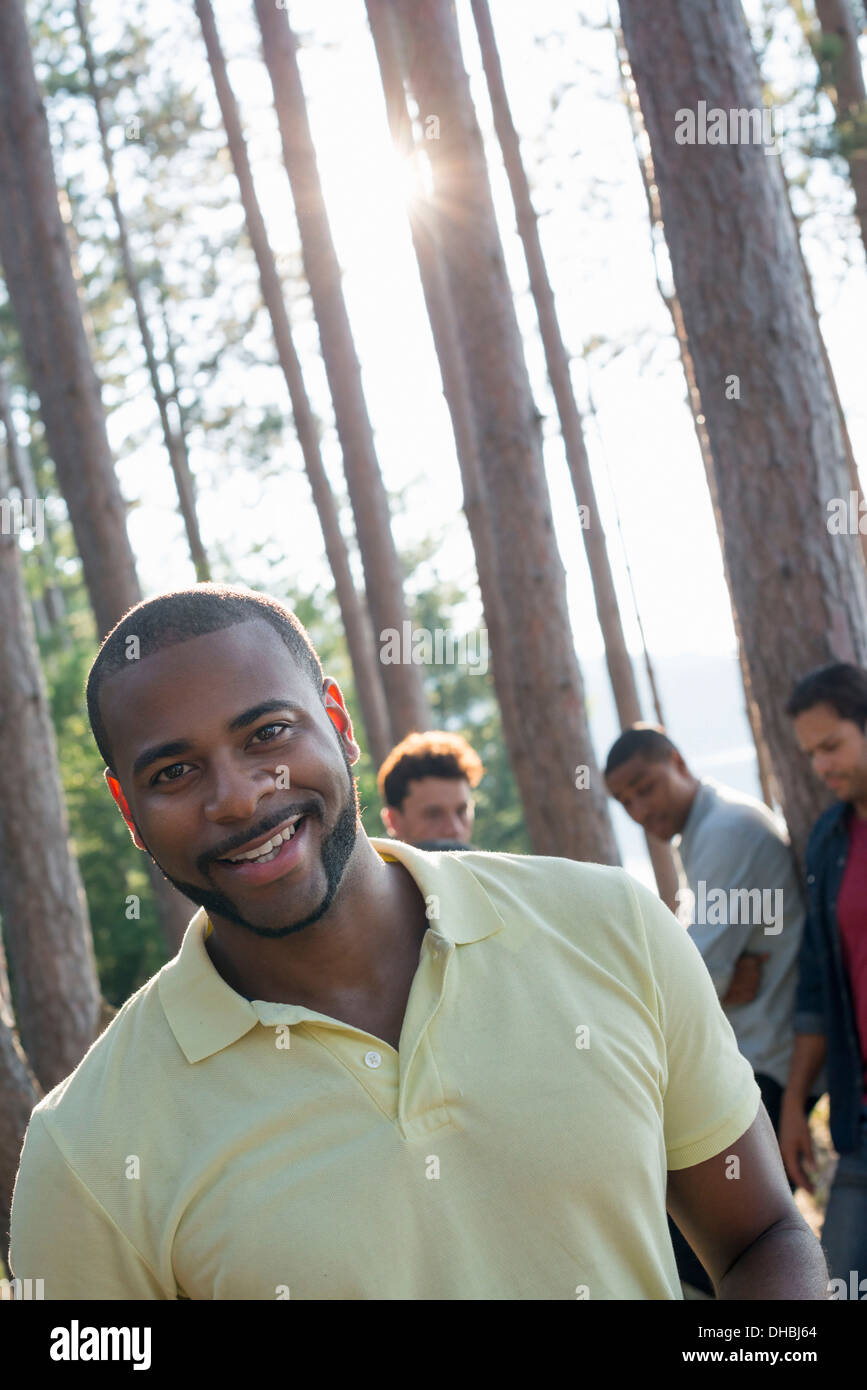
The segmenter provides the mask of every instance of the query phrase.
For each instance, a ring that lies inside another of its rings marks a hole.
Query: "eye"
[[[150,785],[158,784],[162,778],[170,782],[175,782],[179,780],[182,773],[178,771],[192,766],[191,764],[179,763],[175,763],[162,768],[152,779]]]
[[[292,727],[289,723],[272,723],[257,730],[253,737],[253,741],[269,742],[279,735],[280,731],[288,729]],[[261,735],[270,735],[270,737],[260,738]],[[277,731],[277,733],[271,733],[271,731]]]

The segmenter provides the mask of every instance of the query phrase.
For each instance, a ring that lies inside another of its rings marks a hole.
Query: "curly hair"
[[[402,806],[411,781],[429,777],[465,779],[472,788],[476,787],[485,771],[480,758],[461,735],[444,731],[412,732],[391,751],[379,769],[377,781],[380,796],[388,807],[399,810]]]

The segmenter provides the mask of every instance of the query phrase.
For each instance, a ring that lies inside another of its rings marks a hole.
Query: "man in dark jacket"
[[[867,672],[842,662],[812,672],[797,684],[787,705],[799,744],[811,760],[814,771],[839,798],[820,818],[811,832],[806,854],[808,908],[800,959],[795,1021],[795,1046],[781,1109],[780,1146],[790,1179],[812,1191],[803,1163],[814,1159],[802,1103],[823,1063],[827,1063],[831,1137],[840,1158],[829,1197],[822,1237],[832,1279],[832,1297],[857,1299],[867,1297]]]

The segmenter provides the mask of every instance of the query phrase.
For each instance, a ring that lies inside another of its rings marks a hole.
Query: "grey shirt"
[[[681,836],[675,842],[692,898],[679,893],[680,916],[702,955],[721,1000],[729,988],[737,959],[744,951],[767,954],[756,999],[747,1004],[723,1005],[741,1051],[757,1072],[767,1074],[785,1086],[795,1037],[793,1027],[799,949],[804,927],[805,913],[786,827],[764,804],[704,777],[700,784]]]

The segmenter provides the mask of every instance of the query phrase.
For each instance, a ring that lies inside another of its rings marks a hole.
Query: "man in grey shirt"
[[[633,819],[652,835],[675,842],[689,889],[679,891],[680,917],[701,952],[741,1050],[753,1066],[771,1119],[777,1129],[781,1096],[787,1080],[794,1039],[793,1025],[798,956],[806,915],[784,823],[756,799],[691,774],[680,752],[660,729],[638,725],[622,734],[610,751],[605,772],[607,788]]]
[[[689,889],[679,891],[679,916],[702,955],[743,1055],[752,1063],[766,1109],[776,1132],[794,1044],[794,1012],[799,952],[806,915],[785,825],[758,800],[722,786],[708,778],[698,779],[689,770],[680,752],[662,730],[649,725],[636,725],[622,733],[609,752],[604,775],[609,792],[647,833],[675,844]],[[824,1074],[817,1078],[806,1104],[808,1114],[824,1088]],[[684,1273],[678,1258],[682,1278],[703,1287],[691,1272]]]
[[[772,1079],[780,1089],[763,1087],[774,1098],[777,1121],[781,1096],[787,1080],[794,1040],[794,1014],[798,956],[806,917],[786,828],[762,803],[705,778],[697,783],[694,798],[680,836],[674,839],[688,885],[688,895],[679,914],[701,952],[722,1002],[731,985],[738,958],[744,953],[764,958],[759,986],[753,1000],[723,1005],[741,1049],[759,1078]]]

